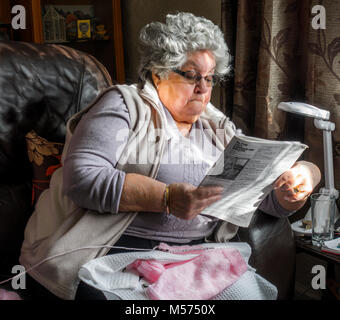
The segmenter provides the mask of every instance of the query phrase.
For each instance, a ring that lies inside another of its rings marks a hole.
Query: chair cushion
[[[54,171],[61,166],[61,157],[64,145],[65,144],[60,143],[50,142],[43,138],[37,135],[35,131],[33,130],[27,134],[26,138],[28,157],[32,165],[33,170],[32,187],[32,206],[34,206],[41,193],[49,187],[51,177]]]

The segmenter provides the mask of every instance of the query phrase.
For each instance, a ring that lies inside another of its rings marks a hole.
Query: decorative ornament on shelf
[[[76,41],[77,39],[77,23],[78,17],[72,13],[68,13],[66,16],[66,22],[65,20],[66,28],[66,37],[68,41]]]
[[[104,24],[98,24],[97,26],[96,24],[95,39],[96,40],[109,40],[109,36],[106,29]]]
[[[66,40],[66,29],[65,18],[60,14],[58,12],[54,7],[53,5],[47,5],[46,7],[45,5],[46,11],[46,12],[43,18],[44,36],[45,42],[48,43],[61,42],[65,42]]]
[[[78,39],[81,40],[87,39],[91,39],[91,20],[89,19],[85,19],[87,20],[77,20],[77,21]]]

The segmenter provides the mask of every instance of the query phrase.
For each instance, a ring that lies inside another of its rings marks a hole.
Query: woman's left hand
[[[305,201],[312,192],[321,179],[321,175],[320,171],[318,167],[312,163],[305,161],[299,161],[294,164],[292,168],[291,168],[285,172],[275,181],[274,186],[275,194],[281,206],[286,209],[292,211],[300,209],[304,205]]]

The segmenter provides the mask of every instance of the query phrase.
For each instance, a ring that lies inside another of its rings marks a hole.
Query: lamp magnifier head
[[[280,102],[278,106],[279,109],[288,112],[296,114],[303,116],[311,117],[317,119],[325,120],[329,120],[330,116],[330,112],[327,110],[320,109],[314,106],[305,103],[299,102]]]

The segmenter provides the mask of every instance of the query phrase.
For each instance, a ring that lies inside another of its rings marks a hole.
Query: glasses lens
[[[217,84],[219,79],[218,76],[214,75],[209,75],[211,76],[207,76],[204,78],[206,82],[207,86],[215,86]]]
[[[175,70],[173,71],[184,77],[187,81],[189,83],[193,85],[198,85],[200,82],[202,78],[201,74],[197,73],[193,71],[186,71],[186,72],[179,70]],[[209,87],[215,86],[217,84],[219,80],[218,76],[214,75],[209,75],[203,78],[205,79],[206,85]]]
[[[194,84],[200,80],[201,79],[196,79],[201,77],[199,76],[201,75],[197,75],[195,72],[189,71],[185,72],[183,72],[183,76],[190,84]]]

